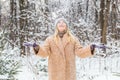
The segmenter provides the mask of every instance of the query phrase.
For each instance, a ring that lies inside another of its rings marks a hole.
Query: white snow
[[[29,60],[31,62],[30,58],[31,59],[33,59],[33,63],[31,64],[36,64],[37,60],[39,60],[40,57],[34,56],[33,54],[32,58],[28,57],[21,58],[23,62],[22,61],[23,66],[19,69],[21,72],[15,76],[18,80],[48,80],[48,74],[47,76],[45,72],[40,72],[38,71],[39,74],[36,74],[34,71],[35,68],[29,68],[33,66],[34,65],[31,66],[27,63],[30,63],[26,61]],[[83,71],[77,68],[77,72],[80,74],[77,74],[77,80],[120,80],[120,77],[118,76],[116,76],[112,73],[108,71],[103,71],[101,74],[98,70],[97,72],[95,67],[95,70],[93,70]],[[80,63],[82,62],[78,63],[82,65],[84,65]],[[77,63],[79,61],[78,59]]]
[[[37,61],[38,60],[40,59],[36,56],[31,56],[33,57],[31,58],[31,57],[27,57],[21,58],[22,60],[22,64],[23,66],[18,70],[22,72],[18,72],[20,73],[16,75],[15,78],[19,80],[48,80],[48,76],[44,76],[47,75],[45,72],[41,72],[37,71],[36,67],[34,65]],[[30,60],[32,59],[33,59],[34,60]],[[45,63],[44,62],[44,64],[45,64]]]
[[[17,76],[16,74],[16,78],[18,78],[18,80],[29,80],[27,79],[32,80],[34,80],[34,74],[31,74],[33,73],[29,71],[27,67],[28,66],[24,66],[19,70],[23,72],[20,72]]]
[[[120,77],[114,76],[113,75],[109,73],[110,74],[104,75],[99,76],[92,80],[120,80]]]

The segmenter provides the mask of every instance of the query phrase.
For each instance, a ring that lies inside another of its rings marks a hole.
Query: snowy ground
[[[22,58],[22,64],[23,66],[18,70],[22,71],[17,75],[15,77],[19,80],[48,80],[48,76],[45,76],[48,74],[44,72],[38,72],[35,66],[33,65],[37,63],[35,62],[39,60],[39,58],[35,56],[31,56],[33,57],[26,57]],[[32,59],[33,59],[33,60],[32,61]]]
[[[41,80],[48,80],[48,76],[44,76],[43,74],[45,73],[41,73],[41,74],[36,77],[38,78],[36,78],[35,74],[34,74],[29,70],[27,66],[23,66],[21,69],[22,72],[20,73],[16,76],[18,79],[19,80],[39,80],[37,79]],[[91,78],[85,77],[84,77],[79,80],[120,80],[120,77],[114,76],[110,73],[107,74],[103,75],[101,75],[97,76],[92,79],[92,76]]]
[[[24,66],[19,70],[23,71],[17,75],[16,74],[16,78],[18,78],[18,80],[39,80],[37,79],[42,80],[48,80],[48,77],[43,75],[45,73],[42,73],[39,75],[32,74],[34,73],[30,71],[27,66]]]
[[[36,72],[31,69],[33,68],[30,68],[29,64],[26,64],[27,60],[27,58],[23,58],[22,62],[23,60],[22,64],[23,62],[23,65],[20,69],[20,71],[23,71],[21,72],[17,75],[15,77],[19,79],[17,80],[48,80],[48,78],[47,74],[43,72],[39,72],[39,75],[34,73]],[[78,75],[82,75],[82,78],[81,76],[76,78],[78,79],[76,80],[120,80],[120,76],[116,76],[109,72],[105,72],[101,74],[99,73],[97,73],[93,71],[89,71],[85,72],[80,72],[82,73]],[[34,59],[38,59],[39,58],[34,56]]]

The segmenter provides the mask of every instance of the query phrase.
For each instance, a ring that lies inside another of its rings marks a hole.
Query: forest
[[[47,37],[53,34],[54,34],[55,28],[55,22],[58,18],[62,18],[64,17],[68,22],[70,29],[72,33],[73,34],[78,37],[79,40],[82,45],[85,46],[89,44],[103,44],[109,47],[105,50],[100,49],[96,49],[94,57],[82,59],[77,57],[76,58],[77,76],[77,80],[102,80],[100,79],[107,80],[120,80],[120,25],[120,0],[0,0],[0,80],[6,79],[15,80],[47,80],[48,78],[48,72],[47,65],[48,59],[35,56],[32,47],[27,47],[23,46],[24,41],[25,42],[31,42],[31,43],[35,42],[41,44],[42,44]],[[24,76],[25,73],[28,77]],[[115,78],[112,77],[115,76]],[[26,72],[24,71],[27,70]],[[28,75],[26,74],[29,73]]]

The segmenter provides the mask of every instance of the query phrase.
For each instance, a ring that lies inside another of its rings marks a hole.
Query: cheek
[[[65,23],[64,26],[65,30],[67,27],[67,25]]]
[[[60,29],[62,28],[58,26],[57,27],[59,31]]]

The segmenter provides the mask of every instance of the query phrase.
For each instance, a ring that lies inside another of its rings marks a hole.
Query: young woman
[[[78,57],[84,58],[89,57],[93,55],[94,49],[93,47],[89,46],[83,48],[80,43],[78,39],[74,36],[73,36],[69,30],[69,27],[66,20],[64,19],[58,19],[56,25],[55,24],[56,28],[54,35],[53,35],[49,37],[45,40],[44,46],[38,45],[37,44],[34,48],[35,54],[40,56],[43,57],[48,57],[48,68],[49,80],[76,80],[76,73],[75,58],[76,54]]]

